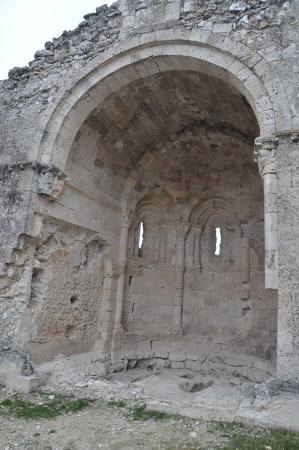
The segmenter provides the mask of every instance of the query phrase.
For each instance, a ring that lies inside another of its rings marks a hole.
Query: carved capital
[[[39,175],[37,193],[48,198],[48,200],[53,201],[57,199],[61,194],[63,190],[65,182],[68,181],[67,174],[63,172],[55,166],[51,165],[41,165],[36,162],[32,162],[32,169],[37,171]]]
[[[63,190],[66,179],[61,179],[60,177],[49,171],[40,174],[39,177],[38,192],[39,194],[47,196],[50,200],[54,201],[55,200],[59,197]]]
[[[132,212],[128,210],[125,210],[121,212],[121,228],[130,228],[131,224],[133,223],[134,217],[133,213]]]
[[[272,138],[256,138],[255,142],[254,155],[254,159],[258,164],[260,174],[263,176],[268,173],[277,173],[277,162],[276,151],[279,141],[276,137]]]
[[[177,239],[185,239],[186,236],[190,228],[190,223],[186,223],[182,222],[176,224],[176,235]]]

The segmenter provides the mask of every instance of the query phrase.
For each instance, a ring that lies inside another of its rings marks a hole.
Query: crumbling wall
[[[28,220],[28,206],[30,199],[35,194],[31,191],[32,173],[31,168],[26,165],[15,163],[0,166],[0,313],[2,318],[0,326],[0,353],[3,357],[12,352],[18,361],[26,357],[24,349],[24,335],[20,324],[30,293],[32,265],[37,227],[36,217],[32,214]],[[12,158],[18,156],[16,150],[11,154]],[[0,145],[6,143],[4,138]],[[2,152],[4,162],[6,157]]]
[[[32,265],[35,246],[35,243],[33,238],[22,233],[10,255],[10,260],[6,263],[5,272],[1,278],[1,300],[0,304],[2,321],[1,322],[1,352],[19,351],[22,355],[24,350],[23,346],[25,338],[23,330],[20,323],[24,313],[30,294],[30,290],[32,270]]]
[[[94,234],[86,230],[63,223],[50,222],[44,225],[41,237],[35,249],[30,297],[22,323],[23,327],[27,329],[27,350],[34,361],[42,361],[50,359],[55,353],[66,354],[87,351],[101,335],[101,307],[103,296],[103,242]]]

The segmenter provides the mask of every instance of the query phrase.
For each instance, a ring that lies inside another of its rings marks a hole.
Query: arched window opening
[[[215,254],[216,256],[220,256],[221,248],[221,239],[222,241],[221,233],[221,229],[220,227],[216,227],[215,230],[216,239],[215,250]]]
[[[142,256],[142,250],[144,239],[144,229],[143,222],[140,222],[139,229],[138,247],[138,256]]]

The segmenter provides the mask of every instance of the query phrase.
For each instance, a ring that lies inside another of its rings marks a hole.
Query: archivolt
[[[176,29],[172,34],[164,31],[145,35],[140,38],[131,39],[127,43],[110,49],[87,65],[84,76],[65,91],[59,103],[51,115],[45,128],[39,148],[38,160],[44,164],[52,164],[64,171],[72,143],[78,130],[91,112],[108,96],[123,86],[135,80],[157,73],[172,70],[197,70],[225,80],[235,87],[245,96],[252,107],[258,119],[262,136],[268,136],[278,131],[285,131],[285,124],[292,121],[289,106],[286,102],[281,82],[270,66],[265,62],[261,56],[241,44],[234,42],[229,38],[218,39],[218,47],[209,45],[210,34],[206,35],[194,32],[188,33]]]

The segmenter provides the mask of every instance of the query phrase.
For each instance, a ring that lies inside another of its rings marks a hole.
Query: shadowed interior
[[[86,214],[96,216],[99,221],[104,217],[108,238],[104,245],[113,249],[119,245],[117,204],[130,213],[130,224],[125,249],[125,275],[122,318],[125,334],[114,338],[114,351],[134,364],[155,357],[174,367],[184,367],[186,357],[198,367],[205,363],[209,367],[230,365],[227,355],[246,364],[246,354],[272,364],[275,360],[277,299],[274,291],[264,289],[264,238],[262,181],[253,158],[253,142],[259,131],[257,120],[245,97],[227,82],[206,74],[189,70],[170,70],[129,83],[106,98],[88,117],[77,133],[67,164],[70,178],[60,200],[71,205],[77,195],[90,198],[81,202]],[[67,306],[77,312],[71,324],[62,321],[57,336],[67,352],[70,344],[73,349],[85,342],[88,349],[100,338],[105,320],[102,310],[104,281],[100,283],[102,248],[93,243],[94,266],[82,254],[91,246],[89,237],[64,239],[62,230],[62,242],[55,242],[55,252],[62,245],[68,247],[72,257],[66,261],[70,280],[76,279],[76,299]],[[53,341],[55,317],[61,314],[59,302],[53,296],[51,320],[40,303],[37,322],[42,329],[44,342]],[[93,206],[97,193],[108,196],[117,206]],[[220,252],[215,255],[217,228],[221,236]],[[79,259],[78,268],[69,264],[75,252]],[[51,302],[50,280],[47,295],[37,294]],[[107,331],[112,334],[114,306]],[[60,292],[65,292],[65,276],[59,286]],[[74,251],[74,240],[77,247],[84,241],[83,249]],[[143,227],[143,240],[140,246],[141,222]],[[80,275],[86,280],[82,285]]]

